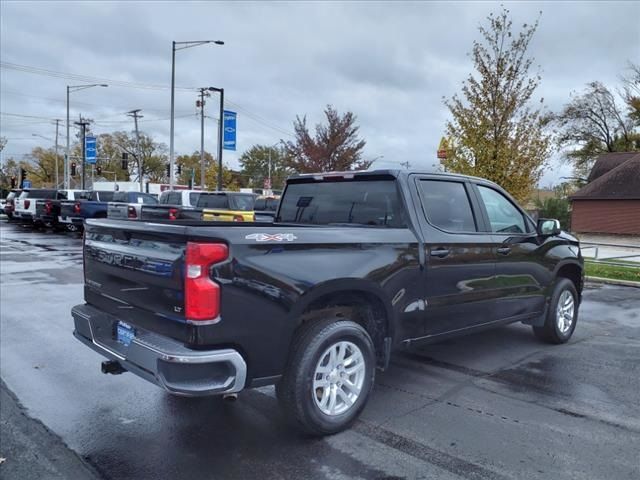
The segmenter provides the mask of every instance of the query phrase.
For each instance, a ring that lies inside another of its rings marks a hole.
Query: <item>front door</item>
[[[544,262],[544,252],[539,244],[535,225],[513,201],[497,189],[487,185],[477,184],[473,186],[477,192],[481,209],[492,232],[494,254],[496,265],[494,284],[497,298],[495,310],[500,319],[518,318],[542,313],[544,306],[544,290],[550,281],[550,272]]]

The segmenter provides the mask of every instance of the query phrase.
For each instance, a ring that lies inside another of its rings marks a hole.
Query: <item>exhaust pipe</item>
[[[124,373],[127,371],[118,361],[111,360],[107,361],[103,361],[101,364],[101,372],[104,374],[111,374],[116,375]]]
[[[238,396],[237,393],[231,393],[229,394],[224,394],[223,396],[223,400],[227,403],[233,403],[237,400]]]

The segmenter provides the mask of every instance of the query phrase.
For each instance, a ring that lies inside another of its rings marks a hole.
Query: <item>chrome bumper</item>
[[[115,340],[114,335],[118,318],[85,304],[73,307],[72,314],[75,323],[74,336],[83,343],[107,358],[119,362],[123,368],[173,393],[188,396],[199,396],[240,392],[244,388],[246,379],[246,363],[239,353],[232,349],[225,349],[205,351],[189,349],[181,343],[167,337],[137,328],[135,337],[128,346]]]

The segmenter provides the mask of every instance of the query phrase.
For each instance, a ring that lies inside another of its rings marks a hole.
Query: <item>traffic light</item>
[[[71,176],[75,176],[76,174],[76,162],[72,162],[71,165],[71,173],[70,171]]]
[[[17,180],[15,176],[12,176],[11,179],[11,187],[13,190],[16,186],[17,182]]]
[[[177,167],[177,174],[180,175],[181,175],[182,168],[181,164],[178,164]]]
[[[124,152],[122,154],[122,159],[121,168],[124,170],[128,170],[128,153]]]
[[[21,168],[21,179],[23,180],[27,179],[27,171],[23,168]]]
[[[169,177],[170,177],[170,166],[168,163],[166,166],[166,176]]]
[[[96,173],[97,175],[101,175],[102,173],[102,169],[100,165],[97,165],[96,168]]]

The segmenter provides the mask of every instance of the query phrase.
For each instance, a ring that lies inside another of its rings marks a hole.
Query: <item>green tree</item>
[[[464,81],[461,94],[444,101],[452,116],[446,125],[446,134],[450,141],[448,154],[443,163],[447,170],[487,178],[501,185],[520,201],[524,201],[536,185],[551,152],[551,136],[545,131],[548,119],[541,105],[534,108],[532,97],[541,80],[541,76],[528,73],[534,60],[527,56],[527,50],[538,25],[538,19],[531,25],[524,24],[519,32],[515,32],[509,11],[504,9],[497,15],[491,14],[487,17],[488,25],[479,27],[482,41],[473,41],[472,57],[476,71]]]
[[[306,123],[306,115],[300,119],[299,115],[294,122],[295,140],[285,142],[284,147],[287,167],[297,172],[302,173],[355,170],[365,170],[371,165],[371,161],[362,160],[362,153],[366,142],[358,136],[359,128],[356,124],[356,117],[351,111],[341,115],[329,104],[324,111],[327,120],[327,124],[317,124],[315,128],[315,135],[312,136]]]
[[[156,142],[150,135],[140,132],[139,152],[135,132],[118,131],[111,133],[102,134],[98,136],[98,155],[103,172],[115,172],[119,181],[127,180],[138,181],[141,173],[144,181],[155,182],[164,182],[166,175],[165,166],[168,161],[167,148],[165,144]],[[128,171],[122,170],[121,165],[123,152],[129,153]],[[113,180],[113,173],[106,173],[102,176],[108,180]],[[138,155],[141,161],[140,172],[138,165]],[[81,153],[78,146],[78,153]]]
[[[178,178],[178,183],[184,185],[188,185],[192,175],[192,170],[195,180],[194,185],[199,187],[200,183],[201,172],[201,160],[199,151],[196,151],[190,155],[180,155],[176,157],[176,165],[181,165],[181,174]],[[205,185],[208,190],[215,190],[217,187],[217,180],[218,166],[216,161],[212,154],[205,151],[204,155],[205,163]],[[237,190],[239,186],[233,176],[231,171],[223,165],[222,177],[224,190]]]
[[[535,203],[538,210],[538,218],[550,218],[559,220],[562,228],[566,230],[570,230],[570,204],[568,198],[554,197],[543,199],[543,201],[538,198]]]
[[[265,179],[269,178],[269,163],[271,163],[271,187],[275,189],[279,189],[283,188],[287,177],[293,173],[292,169],[287,166],[286,158],[282,150],[273,146],[255,145],[243,153],[239,160],[241,168],[241,174],[248,187],[255,188],[263,188]]]
[[[595,160],[600,154],[608,152],[637,151],[640,146],[638,142],[640,138],[634,130],[633,110],[626,113],[624,108],[611,90],[598,81],[587,84],[586,88],[581,94],[573,95],[571,101],[563,107],[562,111],[556,116],[555,120],[560,130],[558,144],[566,149],[565,157],[574,167],[576,176],[587,177]],[[629,89],[629,108],[634,100]]]
[[[11,178],[14,177],[17,183],[19,179],[20,167],[21,167],[20,163],[13,158],[7,158],[0,167],[0,189],[5,190],[9,190],[11,187]]]

